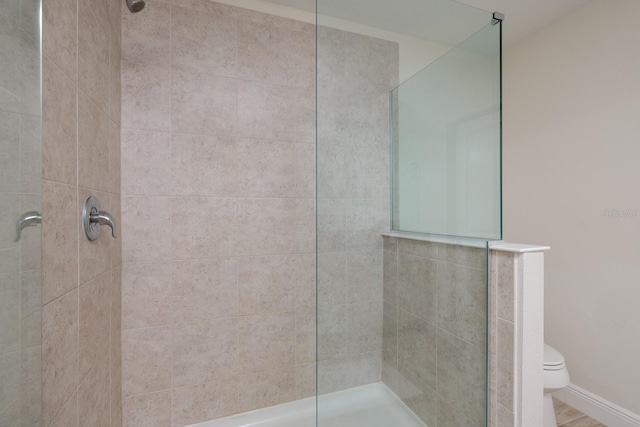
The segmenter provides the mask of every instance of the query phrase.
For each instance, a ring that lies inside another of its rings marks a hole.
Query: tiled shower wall
[[[40,256],[41,238],[40,227],[29,227],[23,231],[21,239],[16,242],[16,224],[22,212],[41,211],[42,192],[41,171],[41,128],[38,15],[37,3],[12,0],[1,3],[0,12],[0,208],[0,329],[0,426],[26,426],[39,425],[41,408],[41,305],[40,300],[41,278],[41,261]]]
[[[155,0],[138,14],[123,13],[122,102],[123,280],[123,361],[124,419],[127,426],[177,427],[315,395],[315,26],[207,1],[167,3]]]
[[[398,84],[398,47],[396,43],[320,26],[318,30],[318,142],[317,212],[318,234],[318,393],[322,394],[381,380],[382,361],[383,265],[383,244],[381,233],[390,230],[389,91]]]
[[[395,238],[385,237],[383,356],[383,381],[429,426],[447,426],[452,425],[483,426],[485,418],[487,309],[487,249]]]
[[[110,212],[119,222],[120,206],[120,0],[60,0],[43,2],[43,160],[42,321],[43,363],[42,426],[121,426],[121,326],[121,238],[113,239],[105,226],[98,241],[90,242],[81,230],[80,215],[82,203],[92,193],[100,199],[103,210]]]

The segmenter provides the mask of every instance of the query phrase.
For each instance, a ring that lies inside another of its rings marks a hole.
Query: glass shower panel
[[[0,426],[39,426],[41,409],[41,250],[41,164],[41,66],[40,1],[6,0],[0,8]]]
[[[449,115],[431,117],[434,99],[418,89],[398,84],[444,54],[466,58],[466,50],[477,48],[476,57],[461,63],[470,68],[490,53],[470,41],[469,36],[480,33],[491,20],[491,13],[446,0],[409,1],[317,0],[317,309],[316,313],[317,427],[398,427],[448,425],[486,426],[486,384],[487,252],[485,239],[440,238],[439,243],[381,236],[391,231],[392,217],[400,208],[391,202],[396,193],[393,161],[406,160],[391,149],[390,136],[407,135],[400,127],[409,116],[413,120],[441,120],[444,128],[465,97],[479,97],[475,83],[463,81],[452,99],[439,98]],[[459,139],[470,146],[477,133],[487,132],[484,118],[463,120],[470,110],[462,108],[457,114]],[[477,152],[467,147],[466,162],[458,158],[456,168],[470,167],[470,174],[448,184],[454,188],[475,182]],[[427,88],[449,87],[454,78],[472,80],[469,74],[449,75],[458,70],[446,69],[443,75],[428,73]],[[412,96],[429,104],[424,109],[411,100],[408,107],[396,101]],[[462,196],[486,197],[473,187]],[[469,210],[477,202],[463,204],[456,198],[457,208]],[[428,196],[405,192],[403,200]],[[395,101],[390,107],[390,93]]]
[[[501,22],[489,24],[395,89],[391,97],[392,110],[393,172],[393,230],[494,239],[500,239],[502,235],[501,226],[501,76]]]

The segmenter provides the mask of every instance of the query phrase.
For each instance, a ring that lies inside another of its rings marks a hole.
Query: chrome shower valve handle
[[[88,239],[91,241],[98,239],[101,229],[101,225],[108,225],[111,229],[113,238],[117,238],[118,233],[116,220],[110,213],[102,211],[99,200],[94,196],[89,196],[83,205],[82,218],[83,228]]]

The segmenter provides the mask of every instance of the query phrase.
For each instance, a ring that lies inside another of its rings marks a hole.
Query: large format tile
[[[293,88],[243,81],[238,81],[237,94],[238,135],[245,138],[274,140],[294,142],[294,125],[295,109],[292,100],[295,92]]]
[[[110,392],[109,388],[110,384],[110,370],[108,352],[90,369],[83,382],[78,386],[78,419],[79,425],[85,426],[110,427]]]
[[[73,185],[77,185],[77,109],[76,86],[55,64],[45,57],[43,61],[42,114],[42,158],[43,178]]]
[[[260,255],[294,253],[309,253],[314,251],[314,199],[238,199],[238,217],[237,254],[242,255]]]
[[[75,82],[77,73],[77,61],[78,41],[77,36],[78,14],[78,0],[53,0],[42,3],[42,45],[43,55],[55,63],[63,70],[65,74]],[[45,71],[44,76],[48,75]]]
[[[482,420],[485,413],[486,389],[486,365],[485,361],[486,355],[484,350],[471,344],[465,342],[445,331],[438,329],[437,356],[438,363],[437,368],[437,374],[438,394],[457,409],[457,413],[471,420]]]
[[[459,265],[447,263],[438,263],[438,302],[438,327],[442,328],[466,341],[481,347],[486,343],[487,294],[486,277],[486,271]]]
[[[125,263],[123,267],[122,284],[122,325],[124,329],[130,329],[171,324],[171,303],[172,299],[171,282],[171,266],[166,263]]]
[[[237,21],[217,13],[194,10],[189,8],[173,7],[171,13],[171,64],[174,69],[196,73],[226,76],[235,76],[237,60]]]
[[[246,375],[239,377],[238,382],[238,410],[243,412],[280,404],[295,400],[295,368],[292,366],[283,369]]]
[[[109,35],[100,25],[91,10],[91,5],[100,2],[91,2],[79,0],[78,5],[78,87],[87,95],[106,113],[110,112],[109,73],[109,47],[110,39]]]
[[[347,301],[350,303],[376,301],[382,301],[383,293],[383,250],[362,251],[347,251]]]
[[[131,262],[150,261],[169,261],[171,257],[171,199],[166,197],[122,197],[122,250],[123,258]]]
[[[78,260],[79,266],[79,283],[83,284],[108,271],[112,265],[112,240],[116,240],[112,237],[111,230],[108,226],[101,226],[100,236],[95,241],[90,241],[82,228],[79,232]],[[98,198],[101,203],[101,209],[112,214],[115,218],[117,226],[120,225],[119,212],[113,209],[115,207],[111,204],[112,198],[108,194],[82,188],[78,188],[78,197],[77,213],[78,217],[82,211],[85,201],[92,195]],[[119,244],[120,235],[116,241]]]
[[[173,311],[174,323],[185,323],[206,321],[212,319],[234,317],[238,315],[237,261],[233,259],[212,259],[213,260],[177,261],[173,263],[172,281]]]
[[[123,411],[124,427],[172,427],[172,401],[171,390],[125,398],[123,404]]]
[[[297,187],[296,164],[296,144],[288,142],[267,141],[243,139],[239,141],[237,156],[237,176],[232,177],[233,182],[237,180],[238,190],[238,195],[248,197],[291,197],[295,192]]]
[[[423,319],[435,324],[437,317],[437,266],[435,261],[423,258],[416,257],[399,253],[398,258],[397,298],[399,307]]]
[[[112,285],[112,275],[110,271],[97,277],[93,280],[79,288],[79,350],[78,371],[79,381],[82,381],[85,376],[104,356],[108,355],[110,342],[105,338],[109,336],[110,330],[110,289]]]
[[[239,315],[256,314],[274,312],[290,311],[296,308],[296,296],[298,288],[302,286],[301,282],[305,281],[307,286],[313,283],[313,264],[307,255],[290,255],[288,256],[250,257],[242,259],[238,266]]]
[[[123,194],[129,196],[151,196],[170,195],[171,179],[171,142],[169,132],[156,131],[150,130],[122,129],[122,160],[121,186]]]
[[[372,301],[368,302],[356,303],[347,305],[347,332],[348,354],[353,355],[382,350],[382,345],[383,327],[382,323],[383,313],[383,306],[381,301]]]
[[[177,387],[215,381],[230,379],[237,375],[237,363],[238,359],[237,338],[238,334],[236,318],[202,321],[195,323],[174,325],[173,353],[172,357],[173,363],[173,386]]]
[[[171,326],[163,326],[144,329],[128,330],[123,332],[122,341],[122,352],[123,364],[122,368],[124,397],[127,397],[169,389],[172,383],[171,372],[171,338],[172,330]]]
[[[172,89],[171,102],[171,126],[173,132],[196,133],[223,136],[234,136],[237,130],[236,122],[238,110],[238,92],[237,88],[238,82],[232,78],[207,74],[194,74],[182,71],[176,76],[172,76],[171,85]]]
[[[238,24],[238,65],[237,76],[244,80],[255,81],[290,87],[294,81],[294,44],[295,36],[294,32],[288,29],[275,26],[240,20]]]
[[[122,127],[130,129],[145,129],[169,131],[171,126],[171,75],[169,63],[161,64],[140,63],[127,60],[123,60],[121,64],[122,74],[122,109],[121,113]]]
[[[338,304],[346,304],[346,252],[326,252],[317,254],[317,297],[319,306],[323,307]]]
[[[306,364],[315,362],[316,358],[316,308],[304,308],[296,310],[296,365]]]
[[[295,365],[295,311],[242,317],[239,321],[238,332],[239,354],[239,367],[240,373],[250,373],[282,368]]]
[[[171,199],[171,251],[174,259],[186,259],[220,257],[235,255],[238,236],[238,201],[228,198],[176,197]]]
[[[343,358],[347,356],[347,304],[332,305],[326,304],[318,306],[317,317],[317,360],[323,360]]]
[[[398,350],[398,364],[410,374],[431,388],[436,389],[436,369],[440,361],[437,357],[436,349],[437,341],[437,334],[435,326],[425,321],[406,311],[401,309],[398,315],[398,330],[397,334]]]
[[[77,194],[76,187],[45,181],[43,187],[43,208],[42,237],[43,258],[42,262],[43,276],[42,300],[44,305],[78,286],[78,227]]]
[[[159,64],[168,67],[170,62],[170,6],[163,2],[148,3],[141,12],[132,15],[128,10],[124,10],[122,15],[122,61],[146,64]]]
[[[219,381],[173,389],[172,394],[172,415],[174,427],[180,427],[214,419],[230,415],[238,411],[238,387],[235,379]]]
[[[173,194],[183,196],[236,196],[239,184],[238,173],[246,156],[251,153],[239,151],[237,142],[235,138],[204,135],[182,134],[173,132],[171,140],[171,173],[168,177],[171,183]],[[168,168],[163,168],[165,175]]]
[[[78,374],[77,370],[78,358],[78,291],[74,290],[43,307],[43,379],[43,403],[42,410],[43,424],[48,425],[64,404],[74,393],[78,385]]]

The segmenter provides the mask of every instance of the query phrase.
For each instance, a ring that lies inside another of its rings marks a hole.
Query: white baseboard
[[[588,391],[571,383],[567,388],[560,390],[554,394],[555,397],[582,412],[590,417],[599,421],[609,427],[640,427],[640,415],[631,412]]]

